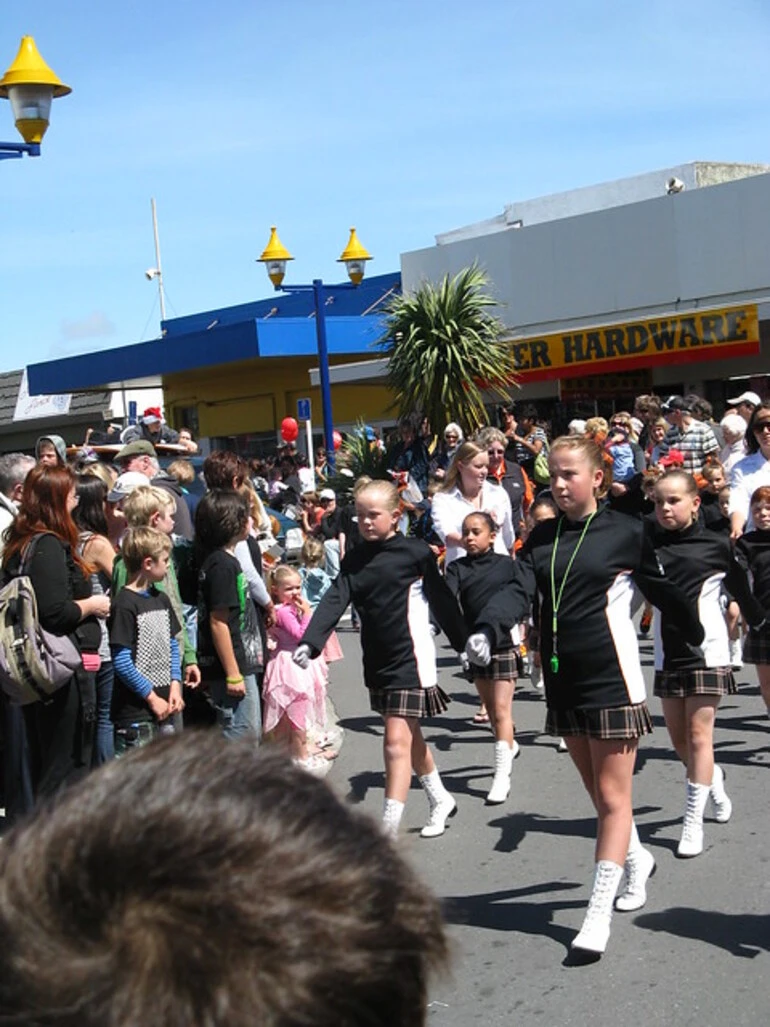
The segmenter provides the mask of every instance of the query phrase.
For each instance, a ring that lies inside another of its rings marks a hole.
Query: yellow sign
[[[617,325],[572,329],[567,332],[522,340],[513,340],[511,344],[518,374],[525,380],[573,377],[612,370],[629,370],[634,367],[684,363],[759,352],[759,325],[757,305],[747,306],[694,311],[654,316],[646,320]]]

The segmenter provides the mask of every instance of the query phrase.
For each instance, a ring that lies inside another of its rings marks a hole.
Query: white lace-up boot
[[[399,828],[405,806],[406,805],[398,800],[392,799],[385,797],[382,821],[383,832],[388,838],[395,839],[398,835]]]
[[[496,741],[495,746],[495,756],[494,775],[491,787],[486,799],[487,804],[499,804],[504,802],[510,792],[511,782],[511,775],[514,756],[514,748],[508,745],[507,741]]]
[[[715,820],[720,823],[725,823],[729,821],[732,813],[732,803],[726,792],[724,783],[726,776],[721,766],[715,763],[714,768],[714,772],[709,793]]]
[[[631,836],[624,868],[625,876],[625,885],[615,902],[615,908],[620,911],[636,911],[645,905],[647,897],[646,887],[648,879],[654,874],[656,867],[655,859],[651,853],[641,845],[635,823],[632,822]]]
[[[610,925],[615,895],[623,873],[623,867],[608,860],[601,860],[596,864],[593,888],[586,914],[580,931],[571,944],[571,948],[601,954],[605,951],[610,933]]]
[[[699,855],[703,850],[703,817],[710,790],[708,785],[700,784],[686,780],[686,807],[681,838],[677,850],[677,856],[685,858],[690,858]]]
[[[735,639],[730,639],[729,644],[730,662],[733,670],[738,670],[743,667],[742,642],[740,635]]]
[[[447,819],[456,813],[457,807],[455,800],[443,785],[438,770],[434,769],[430,774],[420,777],[420,782],[426,793],[429,805],[429,817],[428,822],[420,832],[422,838],[430,838],[439,836],[444,833]]]

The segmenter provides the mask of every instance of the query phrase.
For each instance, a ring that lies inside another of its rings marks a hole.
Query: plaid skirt
[[[652,732],[652,721],[646,702],[629,705],[612,708],[559,710],[548,708],[545,729],[546,733],[559,737],[568,736],[585,736],[605,740],[620,740],[637,738]]]
[[[697,695],[720,696],[737,693],[737,687],[731,667],[720,667],[675,671],[655,671],[653,694],[660,698],[684,698]]]
[[[417,687],[413,688],[369,690],[371,709],[385,716],[395,716],[413,718],[433,717],[446,711],[451,698],[437,685],[424,689]]]
[[[472,666],[473,679],[496,680],[503,681],[516,680],[518,676],[517,651],[514,647],[494,653],[489,664],[483,668]]]
[[[744,663],[755,665],[770,664],[770,627],[765,627],[759,630],[750,630],[745,638],[743,646],[743,657]]]

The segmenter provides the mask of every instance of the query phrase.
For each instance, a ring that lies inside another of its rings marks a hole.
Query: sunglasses
[[[756,421],[752,429],[757,432],[761,431],[770,430],[770,420]]]
[[[497,455],[504,455],[505,450],[501,448],[499,449],[488,449],[487,451],[488,455],[492,456]]]

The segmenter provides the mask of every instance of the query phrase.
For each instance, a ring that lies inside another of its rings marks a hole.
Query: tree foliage
[[[385,307],[386,329],[378,344],[389,358],[388,383],[396,398],[394,405],[401,417],[420,410],[427,415],[434,432],[441,433],[449,421],[458,421],[466,433],[471,433],[487,422],[483,392],[491,393],[494,399],[508,401],[511,387],[516,382],[511,345],[502,339],[504,324],[489,312],[498,303],[488,292],[489,280],[484,271],[475,263],[452,277],[447,274],[438,285],[426,281],[414,292],[393,297]]]

